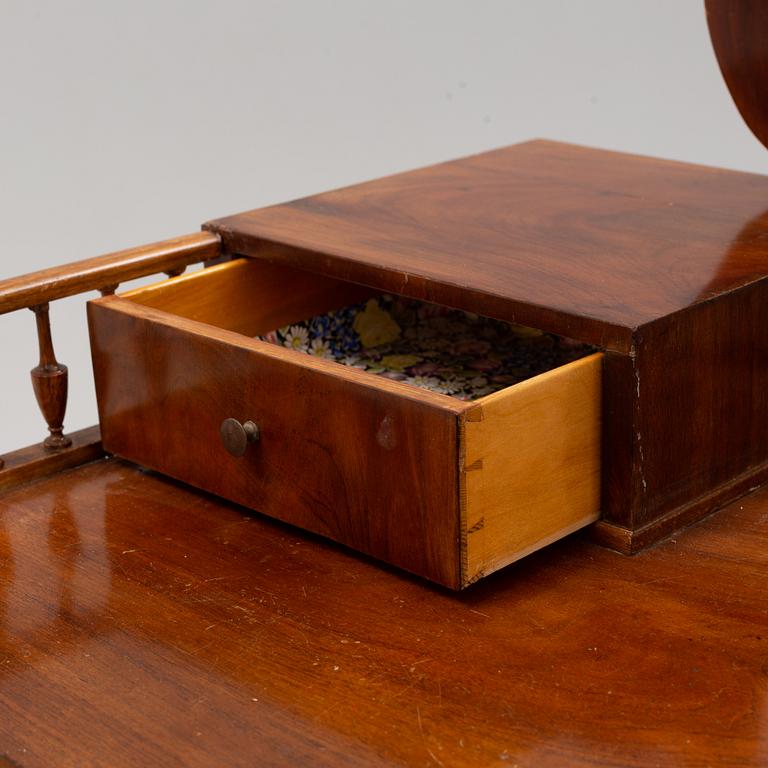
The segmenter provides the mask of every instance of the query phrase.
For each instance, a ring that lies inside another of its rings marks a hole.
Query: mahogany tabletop
[[[0,496],[0,764],[29,768],[59,766],[446,766],[756,766],[768,763],[768,486],[678,535],[631,558],[597,547],[581,534],[570,537],[456,594],[387,568],[327,542],[112,459],[103,460]]]
[[[619,350],[628,349],[631,330],[768,275],[768,177],[544,141],[532,141],[209,222],[205,227],[221,234],[229,251],[297,264],[309,269],[388,290],[533,325]]]

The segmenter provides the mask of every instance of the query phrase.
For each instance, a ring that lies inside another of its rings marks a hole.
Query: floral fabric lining
[[[531,329],[419,301],[383,295],[378,297],[272,331],[258,338],[273,343],[463,400],[471,400],[491,393],[592,353],[592,347]]]

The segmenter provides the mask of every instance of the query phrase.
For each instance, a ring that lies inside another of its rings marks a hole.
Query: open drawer
[[[600,492],[601,353],[592,354],[477,399],[466,401],[253,338],[276,328],[374,296],[371,289],[256,259],[234,261],[118,296],[109,296],[89,302],[89,325],[104,449],[279,519],[320,534],[451,588],[460,588],[599,518]],[[258,441],[245,442],[257,435],[239,427],[249,421],[258,426]]]

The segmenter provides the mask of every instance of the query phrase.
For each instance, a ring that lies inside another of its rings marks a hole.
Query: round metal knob
[[[249,420],[241,424],[237,419],[231,418],[227,418],[222,423],[220,429],[221,439],[225,449],[232,455],[236,457],[243,456],[249,443],[253,443],[258,441],[260,437],[259,427],[254,422]]]

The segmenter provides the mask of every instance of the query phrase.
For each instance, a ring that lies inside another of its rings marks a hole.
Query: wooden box
[[[228,254],[249,257],[118,297],[106,297],[88,304],[103,441],[107,450],[457,589],[600,516],[595,532],[613,546],[628,553],[711,511],[758,482],[767,473],[768,447],[768,240],[764,237],[768,178],[540,141],[535,141],[212,222],[205,227],[220,235]],[[252,336],[368,294],[386,291],[529,326],[596,345],[600,352],[469,404],[267,344]],[[262,439],[237,459],[223,451],[218,430],[226,417],[257,422]]]

